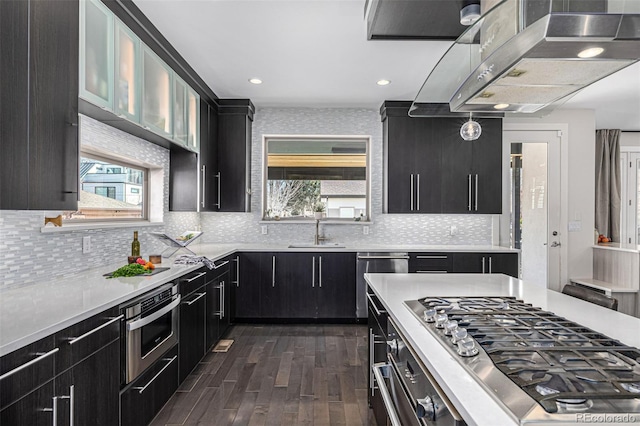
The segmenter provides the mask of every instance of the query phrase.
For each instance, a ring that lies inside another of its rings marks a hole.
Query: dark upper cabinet
[[[200,155],[200,183],[201,187],[200,200],[200,211],[217,211],[219,203],[218,198],[218,180],[217,175],[218,167],[217,136],[218,128],[217,121],[218,123],[217,109],[201,99],[200,119],[201,117],[201,131],[200,136],[201,140]]]
[[[0,52],[4,61],[12,66],[3,66],[0,75],[0,90],[2,94],[0,142],[2,146],[0,185],[0,209],[72,210],[77,208],[78,192],[78,74],[79,8],[77,0],[41,1],[31,1],[24,0],[0,3]]]
[[[196,153],[180,148],[174,148],[172,147],[170,151],[170,178],[169,211],[197,211],[198,207],[198,157]]]
[[[255,108],[249,99],[227,100],[218,100],[218,116],[217,127],[218,131],[217,150],[218,155],[217,160],[218,164],[217,183],[219,189],[218,198],[219,203],[217,210],[225,212],[250,212],[251,204],[250,200],[251,190],[251,145],[253,116]]]
[[[461,117],[407,117],[411,102],[399,101],[386,101],[381,108],[383,127],[384,174],[383,207],[386,213],[467,213],[500,214],[502,202],[502,119],[476,119],[482,124],[482,135],[478,140],[470,142],[462,139],[459,133],[460,126],[469,118]]]
[[[385,171],[384,204],[387,213],[440,213],[441,183],[441,144],[439,139],[434,138],[433,134],[437,126],[437,119],[427,118],[412,118],[407,115],[408,107],[405,103],[399,105],[391,104],[383,107],[383,134]]]
[[[460,119],[443,119],[443,126],[440,130],[439,138],[443,141],[442,159],[443,163],[442,176],[442,213],[461,213],[502,214],[502,119],[487,119],[477,118],[482,127],[482,133],[479,139],[475,141],[464,141],[456,132],[464,121]]]

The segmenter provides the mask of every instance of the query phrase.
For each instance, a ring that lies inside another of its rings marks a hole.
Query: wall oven
[[[387,362],[373,364],[373,373],[387,412],[388,420],[387,424],[394,426],[429,426],[452,425],[461,426],[466,424],[461,417],[446,398],[432,376],[417,358],[410,347],[406,345],[402,336],[393,322],[389,317],[388,321]]]
[[[121,311],[125,318],[123,345],[124,368],[123,373],[123,383],[128,384],[141,374],[144,370],[150,366],[178,342],[180,296],[178,292],[178,284],[170,283],[131,301],[121,307]]]

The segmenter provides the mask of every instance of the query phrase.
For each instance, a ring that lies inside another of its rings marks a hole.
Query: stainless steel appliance
[[[383,400],[390,422],[392,426],[447,425],[465,425],[460,416],[437,385],[435,380],[414,354],[409,346],[405,344],[404,339],[391,319],[388,323],[388,331],[387,352],[388,362],[374,364],[372,370]]]
[[[581,325],[511,297],[445,297],[408,301],[404,302],[424,326],[504,408],[523,424],[536,425],[555,423],[570,424],[586,422],[590,419],[611,418],[640,420],[640,349],[631,347]]]
[[[358,252],[357,255],[356,312],[357,318],[367,318],[367,307],[366,289],[367,285],[363,275],[366,273],[407,273],[409,256],[407,252]]]
[[[125,317],[125,323],[123,345],[124,367],[124,383],[130,383],[158,359],[178,342],[179,312],[180,297],[177,284],[170,283],[142,296],[121,307],[121,311]]]

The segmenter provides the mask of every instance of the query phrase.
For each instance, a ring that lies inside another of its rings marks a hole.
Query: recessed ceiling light
[[[262,84],[262,80],[257,78],[252,78],[248,80],[250,83],[255,84],[257,85]]]
[[[382,79],[377,81],[377,85],[381,86],[385,86],[390,84],[391,82],[390,80]]]
[[[599,55],[604,52],[604,48],[599,47],[595,47],[593,48],[589,48],[579,52],[577,56],[580,58],[591,58]]]
[[[511,105],[506,103],[500,103],[502,104],[498,104],[494,105],[494,109],[498,109],[499,110],[508,108]]]

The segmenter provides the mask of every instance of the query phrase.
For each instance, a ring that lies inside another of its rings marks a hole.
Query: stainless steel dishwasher
[[[409,257],[407,252],[357,252],[357,271],[356,294],[356,314],[357,318],[366,318],[368,314],[367,310],[366,291],[366,283],[364,277],[365,273],[408,273],[408,263]]]

